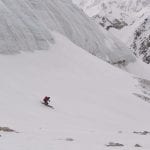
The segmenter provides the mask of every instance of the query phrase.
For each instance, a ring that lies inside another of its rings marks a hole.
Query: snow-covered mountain
[[[111,36],[101,28],[99,28],[93,23],[88,19],[88,17],[75,6],[73,5],[71,1],[65,0],[37,0],[39,1],[31,0],[24,0],[20,1],[16,0],[4,0],[6,1],[0,0],[0,10],[2,15],[0,17],[0,27],[1,25],[0,32],[0,53],[6,54],[15,53],[21,51],[47,50],[51,47],[49,46],[55,42],[49,30],[54,30],[68,37],[72,41],[79,46],[83,48],[91,53],[96,56],[108,61],[112,62],[116,62],[122,60],[126,60],[126,63],[135,61],[135,59],[130,52],[122,43],[117,40],[112,40]],[[126,51],[123,50],[126,49]]]
[[[77,0],[79,1],[74,0],[74,4],[75,3],[81,8],[91,17],[93,17],[96,22],[111,32],[128,45],[134,53],[135,54],[141,58],[144,62],[149,63],[150,63],[149,56],[150,58],[149,47],[150,47],[148,43],[150,34],[149,28],[150,28],[149,20],[150,14],[150,1],[148,0]],[[137,38],[137,33],[138,33],[141,32],[141,33]],[[144,46],[142,45],[145,45],[142,51],[141,48]]]
[[[0,0],[1,13],[0,18],[0,46],[1,50],[0,59],[0,67],[1,71],[0,76],[0,150],[82,150],[109,150],[118,149],[118,146],[129,150],[133,150],[140,146],[144,150],[150,149],[149,137],[150,133],[150,121],[148,115],[150,112],[150,91],[150,81],[138,77],[128,73],[105,62],[98,58],[99,57],[111,62],[120,61],[126,65],[125,69],[131,72],[145,77],[150,78],[150,73],[145,63],[144,65],[134,57],[126,47],[116,39],[105,31],[95,25],[78,9],[67,0]],[[51,97],[50,105],[54,106],[54,109],[47,107],[40,102],[46,95]],[[91,53],[95,52],[96,57],[92,55],[88,52],[92,48]]]

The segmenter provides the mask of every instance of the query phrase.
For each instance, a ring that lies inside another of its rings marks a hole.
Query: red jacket
[[[45,103],[49,103],[47,102],[50,101],[50,97],[46,96],[45,96],[43,100]]]

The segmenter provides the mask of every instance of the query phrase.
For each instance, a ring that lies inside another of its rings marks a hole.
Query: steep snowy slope
[[[42,149],[47,150],[53,149],[54,150],[75,150],[79,149],[86,150],[100,150],[98,149],[108,150],[107,144],[111,142],[123,144],[125,149],[133,150],[136,143],[143,147],[142,150],[146,150],[150,149],[149,137],[148,132],[143,132],[148,135],[141,135],[143,130],[150,131],[150,121],[148,115],[150,112],[150,105],[139,98],[134,94],[143,94],[137,86],[139,82],[129,74],[106,63],[88,53],[75,45],[59,34],[51,33],[55,41],[55,43],[49,51],[30,53],[23,53],[19,55],[0,55],[0,66],[1,70],[0,79],[0,127],[6,126],[15,130],[20,133],[7,133],[0,131],[0,150],[35,150],[33,149],[40,150]],[[51,104],[56,109],[52,110],[41,104],[40,101],[45,95],[51,96],[52,99]],[[109,149],[116,149],[116,147],[111,147],[110,145]],[[146,85],[148,86],[148,82],[145,81]]]
[[[150,25],[148,19],[149,21],[150,13],[150,1],[148,0],[77,0],[79,1],[74,0],[74,4],[75,3],[86,12],[89,16],[94,18],[95,21],[106,29],[113,33],[116,36],[128,45],[134,53],[135,55],[141,57],[144,62],[149,63],[150,63],[149,57],[150,57],[149,51],[149,47],[150,47],[147,43],[148,40],[149,42],[150,30],[149,32]],[[140,31],[140,33],[137,38],[137,33],[139,33]],[[144,28],[143,30],[143,26],[145,26]]]
[[[134,57],[131,53],[122,43],[117,40],[113,40],[104,30],[99,28],[93,23],[88,18],[83,12],[77,9],[77,7],[72,4],[71,0],[37,0],[39,1],[31,0],[0,0],[0,14],[1,12],[0,19],[0,53],[8,54],[23,51],[48,50],[51,45],[55,42],[53,38],[50,33],[50,30],[55,30],[62,34],[66,36],[72,41],[76,44],[81,47],[100,58],[112,62],[116,62],[122,60],[126,60],[126,64],[127,63],[136,61]]]
[[[128,49],[120,42],[104,30],[98,27],[92,22],[68,0],[0,0],[0,52],[4,54],[12,54],[21,53],[17,55],[0,55],[0,67],[1,71],[0,76],[0,150],[91,150],[108,149],[107,145],[110,146],[114,143],[120,143],[125,149],[132,150],[135,145],[140,144],[145,150],[150,149],[149,139],[150,121],[147,116],[150,112],[150,106],[148,103],[150,100],[150,95],[149,91],[150,87],[149,81],[137,78],[132,75],[122,71],[97,58],[99,57],[112,63],[122,61],[127,65],[127,69],[135,69],[134,73],[139,72],[139,69],[133,66],[138,63]],[[51,104],[55,109],[51,109],[41,104],[41,100],[46,95],[51,96]],[[140,72],[149,77],[149,75],[141,66]],[[17,132],[4,132],[9,130],[2,127],[9,127]],[[84,50],[89,51],[97,57],[93,56]],[[27,53],[27,51],[37,51],[33,53]],[[110,150],[117,147],[109,147]],[[144,133],[146,136],[139,135]]]

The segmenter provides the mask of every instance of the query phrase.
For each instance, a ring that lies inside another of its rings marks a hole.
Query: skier
[[[43,100],[44,104],[47,105],[48,105],[50,101],[50,97],[46,96],[45,96]]]

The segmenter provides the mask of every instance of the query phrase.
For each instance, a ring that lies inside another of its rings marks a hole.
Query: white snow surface
[[[111,42],[111,48],[105,45],[105,41],[113,38],[106,32],[101,28],[96,25],[80,10],[76,6],[72,4],[71,0],[20,0],[0,0],[0,53],[7,54],[12,54],[17,53],[21,51],[48,50],[53,43],[55,43],[54,39],[51,34],[51,31],[55,30],[69,38],[73,42],[79,46],[100,58],[104,60],[108,60],[108,58],[110,62],[115,62],[119,60],[125,59],[127,63],[131,62],[135,62],[135,58],[127,47],[123,44],[117,40],[114,40],[114,42]]]
[[[79,46],[86,50],[92,54],[102,59],[111,63],[115,63],[121,60],[126,60],[126,64],[136,62],[136,60],[132,53],[125,44],[121,42],[112,35],[110,34],[101,27],[99,27],[92,21],[80,10],[68,0],[41,0],[37,1],[33,0],[0,0],[0,10],[2,15],[0,17],[0,53],[5,54],[15,54],[23,51],[28,53],[28,51],[32,52],[36,50],[42,51],[43,50],[50,50],[55,42],[55,40],[50,31],[56,31],[67,37],[69,39],[74,43]],[[139,68],[139,72],[142,70]]]
[[[141,149],[146,150],[150,149],[149,136],[150,135],[144,136],[133,134],[134,131],[150,130],[150,122],[148,114],[150,113],[150,105],[132,94],[140,92],[137,86],[137,80],[131,75],[102,61],[96,57],[91,55],[71,42],[60,34],[54,32],[50,34],[54,37],[55,42],[49,51],[41,51],[33,53],[22,53],[18,55],[0,55],[0,66],[1,70],[0,77],[0,126],[7,126],[15,130],[20,133],[5,133],[0,131],[0,150],[43,150],[61,150],[91,150],[108,149],[105,145],[111,142],[118,142],[125,145],[123,148],[130,150],[136,149],[133,145],[138,144],[142,145]],[[40,102],[45,95],[51,96],[51,104],[55,109],[53,110],[41,104]],[[73,141],[66,140],[71,137]],[[116,149],[116,147],[110,147],[109,149]]]
[[[149,139],[149,135],[143,136],[132,133],[135,131],[150,131],[150,122],[148,115],[150,112],[150,105],[146,102],[134,95],[133,93],[143,94],[139,87],[139,84],[135,76],[116,68],[97,58],[100,57],[108,61],[115,61],[124,59],[128,62],[134,62],[127,65],[127,69],[134,67],[135,60],[130,51],[120,42],[101,28],[99,28],[92,22],[68,0],[38,0],[1,0],[0,3],[0,52],[4,54],[16,54],[14,55],[0,55],[0,66],[1,70],[0,77],[0,127],[8,127],[17,131],[17,133],[8,133],[0,131],[0,150],[58,150],[90,150],[109,149],[105,146],[110,142],[118,142],[124,145],[124,149],[133,150],[135,144],[140,144],[144,150],[150,149]],[[51,104],[55,109],[51,109],[41,104],[41,100],[47,95],[51,97]],[[93,56],[81,48],[86,49],[98,57]],[[141,69],[134,70],[139,74],[139,70],[144,72],[141,64]],[[110,149],[116,149],[116,147],[110,147]],[[147,70],[146,77],[150,72]],[[112,44],[106,46],[109,42]],[[40,50],[33,53],[31,53],[36,50]]]

